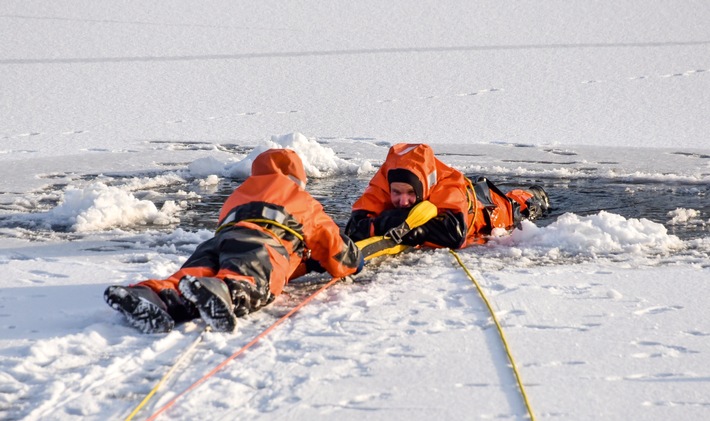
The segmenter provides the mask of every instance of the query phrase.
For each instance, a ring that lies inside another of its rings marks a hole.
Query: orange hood
[[[422,198],[427,199],[437,182],[437,161],[430,146],[423,144],[408,144],[400,143],[391,147],[381,169],[382,174],[386,177],[389,170],[396,169],[404,169],[409,171],[415,175],[420,181],[422,185]]]
[[[305,189],[307,178],[302,161],[295,151],[287,149],[269,149],[256,157],[252,164],[252,176],[267,175],[278,173],[282,174],[290,178],[297,184]]]

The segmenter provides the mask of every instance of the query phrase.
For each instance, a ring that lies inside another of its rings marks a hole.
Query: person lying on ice
[[[505,194],[483,176],[471,182],[460,172],[444,164],[435,157],[432,148],[425,144],[398,144],[391,147],[384,163],[374,176],[363,194],[352,206],[352,212],[344,233],[357,242],[370,237],[384,235],[392,228],[402,223],[414,205],[424,200],[431,202],[437,207],[438,215],[424,224],[412,230],[402,238],[402,244],[410,246],[422,245],[455,249],[463,248],[490,234],[495,227],[509,230],[516,226],[525,218],[533,220],[545,214],[549,208],[549,199],[543,188],[539,186],[513,190]]]
[[[302,162],[294,151],[283,149],[271,149],[257,156],[252,165],[252,173],[228,198],[221,208],[217,230],[214,237],[200,244],[178,272],[163,280],[151,279],[127,287],[115,285],[107,288],[103,296],[109,305],[125,315],[130,324],[146,333],[169,332],[176,323],[200,317],[215,331],[233,331],[236,327],[236,318],[257,310],[269,303],[281,292],[288,281],[311,270],[325,270],[334,277],[342,277],[357,273],[362,269],[364,261],[359,249],[350,239],[340,234],[340,229],[324,211],[321,204],[305,191],[306,175]]]

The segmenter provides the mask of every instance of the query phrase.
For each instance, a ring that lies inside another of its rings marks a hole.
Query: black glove
[[[463,214],[447,210],[446,211],[422,225],[413,229],[407,234],[403,236],[402,244],[412,246],[416,246],[428,242],[441,247],[456,249],[460,248],[464,244],[467,233],[467,229]]]
[[[384,211],[374,219],[374,235],[384,235],[392,228],[399,226],[406,220],[412,208],[395,208]]]
[[[428,233],[427,234],[426,223],[409,231],[402,239],[402,244],[409,246],[417,246],[422,244],[427,241]]]
[[[359,241],[370,237],[371,233],[370,228],[373,220],[371,212],[359,210],[353,212],[345,227],[345,234],[353,241]]]

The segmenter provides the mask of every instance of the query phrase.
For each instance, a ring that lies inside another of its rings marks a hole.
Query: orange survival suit
[[[235,315],[240,316],[256,310],[272,301],[283,289],[290,279],[304,274],[310,269],[325,270],[335,277],[344,277],[361,269],[363,261],[360,251],[350,239],[340,234],[339,226],[324,212],[322,205],[304,190],[307,179],[302,162],[294,151],[285,149],[270,149],[257,156],[252,165],[252,174],[227,198],[220,211],[217,231],[214,237],[200,244],[179,271],[164,280],[146,280],[138,284],[152,289],[166,302],[169,314],[177,321],[199,317],[181,297],[177,297],[177,283],[186,275],[221,278],[228,285],[235,308]]]
[[[428,200],[438,207],[438,216],[410,232],[404,239],[403,243],[409,245],[424,245],[457,249],[472,244],[485,235],[489,235],[493,228],[512,229],[525,217],[529,199],[534,198],[530,191],[515,189],[505,195],[489,181],[481,176],[473,183],[460,172],[446,165],[436,158],[431,147],[425,144],[398,144],[391,147],[385,161],[369,183],[364,193],[352,206],[352,213],[345,230],[346,234],[356,241],[376,235],[383,235],[391,228],[403,222],[411,208],[396,209],[390,200],[390,185],[394,174],[410,173],[415,179],[408,184],[416,185],[417,201]]]

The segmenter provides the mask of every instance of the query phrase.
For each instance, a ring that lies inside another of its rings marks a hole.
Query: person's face
[[[394,182],[390,184],[390,195],[392,204],[397,208],[407,208],[413,206],[416,202],[416,193],[414,189],[410,184],[402,182]]]

